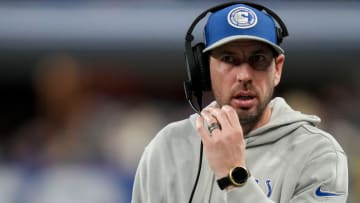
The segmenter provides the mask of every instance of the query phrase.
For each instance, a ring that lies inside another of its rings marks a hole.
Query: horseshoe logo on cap
[[[228,23],[232,26],[236,28],[240,28],[245,29],[250,28],[256,25],[257,23],[257,16],[254,11],[248,8],[244,7],[239,7],[232,9],[228,14]]]

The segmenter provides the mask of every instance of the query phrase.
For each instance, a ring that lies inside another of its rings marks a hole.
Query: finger
[[[210,135],[206,129],[205,130],[204,123],[204,118],[201,116],[199,116],[196,120],[196,124],[197,130],[201,138],[204,143],[207,143],[209,138],[210,138]]]
[[[220,131],[221,129],[221,127],[219,123],[213,123],[209,125],[208,128],[209,133],[212,134],[213,131],[218,130]]]
[[[216,118],[215,114],[211,112],[211,108],[208,108],[204,110],[204,114],[208,120],[207,119],[208,129],[209,133],[212,135],[218,134],[221,130],[222,128],[221,124],[217,118]]]
[[[232,127],[241,127],[241,126],[237,112],[236,113],[235,109],[228,105],[224,105],[222,108],[222,109],[226,114],[228,118],[229,122]]]
[[[201,113],[201,115],[204,119],[208,125],[208,126],[212,124],[213,123],[218,123],[218,121],[214,115],[210,112],[208,108],[206,109],[204,109]]]
[[[221,129],[221,125],[217,119],[215,117],[209,110],[208,108],[206,109],[204,109],[201,113],[201,114],[205,120],[207,124],[208,128],[208,132],[213,135],[215,130],[215,133]],[[213,128],[214,124],[215,125],[218,124],[219,126],[219,128]]]
[[[217,118],[216,118],[214,114],[211,113],[209,108],[207,108],[202,111],[202,114],[208,125],[208,130],[211,135],[213,135],[215,133],[220,132],[221,128],[221,125]]]
[[[224,111],[218,108],[213,107],[209,107],[209,109],[208,109],[211,114],[212,115],[216,118],[222,127],[222,129],[225,129],[231,127],[231,125],[230,125],[228,117]]]

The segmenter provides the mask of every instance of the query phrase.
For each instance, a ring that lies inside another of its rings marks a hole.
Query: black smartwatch
[[[222,190],[228,187],[228,186],[232,186],[239,187],[244,185],[249,177],[250,177],[250,173],[249,172],[246,168],[242,167],[235,167],[231,169],[228,176],[221,178],[217,180],[218,185],[220,188]]]

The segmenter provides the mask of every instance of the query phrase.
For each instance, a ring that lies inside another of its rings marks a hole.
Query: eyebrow
[[[266,48],[260,48],[250,53],[254,54],[263,53],[271,52],[270,48],[268,51]]]

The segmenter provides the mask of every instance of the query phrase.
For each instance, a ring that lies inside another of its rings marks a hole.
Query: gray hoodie
[[[348,177],[347,158],[342,148],[331,135],[315,127],[315,124],[320,122],[319,117],[303,114],[290,108],[282,98],[274,98],[269,105],[272,109],[272,115],[269,123],[250,132],[246,137],[246,165],[252,175],[244,186],[225,191],[219,189],[214,175],[204,157],[200,176],[193,201],[195,203],[209,202],[220,203],[224,202],[251,203],[292,203],[309,202],[346,203],[348,191]],[[132,203],[159,203],[163,202],[170,203],[184,203],[188,201],[197,173],[200,149],[200,137],[196,131],[195,122],[198,115],[194,114],[187,119],[170,124],[161,130],[145,149],[138,167],[135,179],[132,197]]]

